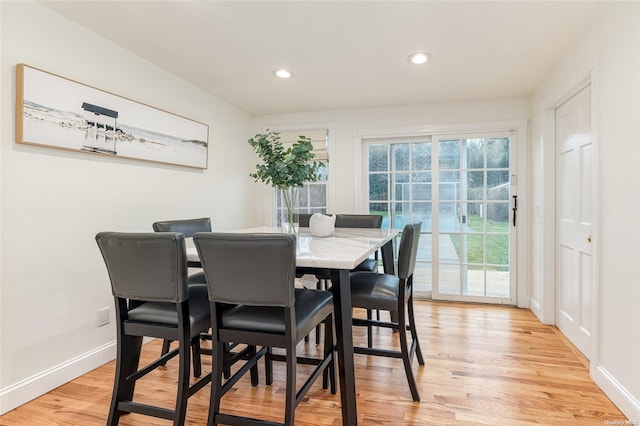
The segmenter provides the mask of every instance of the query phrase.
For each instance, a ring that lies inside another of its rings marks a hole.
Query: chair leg
[[[318,279],[316,286],[317,290],[326,290],[326,283],[324,279]],[[316,340],[316,345],[320,344],[321,329],[321,325],[319,324],[318,324],[315,329],[316,334],[315,338]]]
[[[179,341],[179,371],[178,386],[174,416],[174,425],[184,425],[189,395],[190,363],[190,355],[189,351],[190,347],[196,348],[192,341],[198,342],[198,349],[197,351],[199,359],[199,344],[198,337],[191,339],[187,337]]]
[[[284,425],[293,426],[295,421],[296,395],[296,370],[297,362],[295,341],[293,340],[287,344],[286,351],[286,392],[285,415]]]
[[[266,385],[272,385],[273,381],[273,361],[271,357],[272,353],[272,349],[273,348],[269,347],[264,357],[265,363],[265,381]]]
[[[390,312],[390,316],[391,322],[399,323],[398,317],[399,315],[398,311],[392,311]],[[397,333],[398,331],[399,330],[393,329],[393,333]]]
[[[256,363],[251,367],[250,371],[250,375],[252,387],[254,387],[258,386],[259,379],[258,374],[258,370],[257,363]],[[251,350],[249,353],[249,357],[251,357],[255,356],[256,352],[257,352],[255,344],[251,346]]]
[[[330,366],[329,366],[323,370],[322,388],[326,390],[329,386],[330,376],[331,373],[330,370]],[[328,328],[325,323],[325,330],[323,352],[323,357],[326,358],[328,354],[329,351],[327,343],[330,340],[327,340],[328,332]]]
[[[164,339],[161,351],[161,356],[166,354],[169,352],[171,343],[172,341],[168,339]],[[162,365],[166,365],[166,362],[165,364]]]
[[[228,380],[231,376],[231,367],[227,366],[224,370],[223,377]],[[223,345],[223,351],[225,354],[231,351],[231,344],[228,342],[224,342]]]
[[[417,389],[417,385],[413,373],[411,363],[411,358],[409,352],[409,348],[407,340],[405,312],[402,309],[399,313],[399,327],[398,327],[400,342],[402,356],[405,372],[412,396],[414,401],[420,401],[420,397]]]
[[[191,345],[192,349],[193,365],[193,373],[195,378],[199,378],[201,375],[201,359],[200,344],[198,338],[194,338]],[[169,352],[171,343],[172,341],[168,339],[165,339],[162,346],[161,355],[164,355]],[[165,363],[162,365],[166,365],[166,361]]]
[[[367,344],[368,348],[372,348],[372,325],[368,323],[367,328]],[[367,320],[370,321],[372,320],[372,311],[371,309],[367,309]]]
[[[199,337],[194,337],[196,338],[191,339],[191,346],[193,361],[193,373],[195,378],[199,378],[201,375],[201,359],[200,344]]]
[[[315,328],[315,340],[317,345],[320,344],[320,340],[321,326],[319,323]],[[316,284],[316,288],[317,290],[321,290],[326,289],[326,284],[324,284],[324,279],[318,279],[317,283]],[[306,335],[304,339],[305,343],[309,343],[309,335]]]
[[[410,326],[410,330],[412,338],[415,343],[415,351],[416,355],[419,365],[424,365],[424,361],[419,341],[416,328],[416,323],[414,318],[413,299],[413,295],[411,295],[408,301],[408,310]]]
[[[324,341],[324,357],[331,355],[332,358],[329,364],[323,373],[323,389],[327,389],[329,385],[332,394],[336,394],[336,367],[334,345],[335,340],[333,328],[333,319],[330,314],[324,322],[325,326]]]
[[[124,413],[117,408],[120,401],[132,401],[135,388],[135,380],[127,380],[127,377],[137,371],[139,362],[142,344],[142,336],[121,336],[118,341],[117,350],[116,369],[113,392],[107,424],[110,426],[117,425],[120,417]]]
[[[219,425],[215,418],[220,411],[220,402],[222,395],[222,377],[225,371],[223,358],[224,352],[224,344],[220,342],[212,342],[213,347],[212,352],[212,376],[209,408],[208,421],[208,425]]]

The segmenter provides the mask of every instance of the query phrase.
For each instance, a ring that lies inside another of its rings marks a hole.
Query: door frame
[[[599,163],[598,94],[598,75],[596,67],[592,67],[580,78],[565,82],[554,92],[547,95],[542,103],[544,110],[541,117],[542,161],[541,206],[535,208],[541,215],[542,243],[538,249],[541,253],[542,289],[538,305],[533,311],[543,323],[555,325],[556,321],[556,244],[557,240],[556,231],[556,132],[555,112],[557,108],[587,86],[591,84],[591,131],[593,154],[592,217],[592,279],[593,320],[590,350],[590,371],[592,378],[599,362],[599,354],[598,350],[599,332],[600,281],[599,276],[599,243],[601,231],[599,217],[599,183],[600,169]]]
[[[530,238],[529,207],[529,194],[528,123],[527,119],[510,120],[469,123],[463,123],[380,128],[358,128],[353,130],[354,164],[354,206],[358,212],[367,212],[367,207],[365,201],[364,192],[366,177],[363,173],[366,168],[363,151],[366,139],[379,138],[453,134],[459,135],[498,132],[512,132],[515,145],[514,158],[517,173],[515,185],[518,189],[518,233],[515,262],[517,270],[516,297],[516,306],[522,308],[529,308],[529,281]]]

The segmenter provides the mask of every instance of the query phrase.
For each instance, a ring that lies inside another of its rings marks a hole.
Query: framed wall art
[[[208,125],[116,95],[48,72],[19,63],[16,68],[16,142],[20,143],[95,154],[150,161],[199,168],[207,168],[208,146]]]

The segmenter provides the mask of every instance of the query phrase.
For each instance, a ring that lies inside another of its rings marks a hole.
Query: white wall
[[[115,355],[113,301],[105,268],[94,240],[94,234],[102,230],[151,231],[151,223],[156,220],[209,216],[215,229],[224,230],[253,225],[251,195],[256,187],[248,174],[255,161],[246,142],[253,129],[249,116],[53,12],[38,3],[28,2],[0,2],[2,57],[1,67],[0,232],[1,239],[0,312],[1,351],[0,378],[0,412],[4,412],[79,375],[100,365]],[[209,125],[209,148],[208,169],[204,170],[97,156],[18,144],[14,139],[15,68],[16,63],[24,63]],[[96,327],[97,309],[111,307],[111,325]]]
[[[593,235],[596,260],[596,321],[593,337],[593,353],[591,360],[591,376],[630,420],[640,421],[640,244],[640,222],[637,215],[640,210],[640,2],[616,2],[608,4],[606,10],[578,41],[559,65],[542,83],[532,99],[531,153],[532,163],[532,308],[543,322],[554,323],[553,226],[555,220],[553,168],[554,149],[553,132],[553,108],[586,79],[593,79],[595,119],[593,131],[596,143],[597,157],[596,221]]]

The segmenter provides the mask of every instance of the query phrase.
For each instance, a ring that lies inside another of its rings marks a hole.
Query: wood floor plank
[[[420,367],[414,359],[413,368],[422,402],[412,401],[401,360],[360,355],[355,356],[358,416],[360,425],[515,425],[601,425],[608,422],[627,420],[589,377],[588,360],[554,327],[541,324],[530,311],[512,307],[416,301],[416,318],[425,364]],[[114,373],[114,361],[105,365],[38,398],[0,417],[1,426],[28,425],[83,426],[104,425],[107,418]],[[223,410],[278,421],[283,420],[285,370],[283,364],[276,362],[273,386],[265,386],[262,364],[259,387],[251,388],[248,377],[243,378],[223,399]],[[341,426],[339,396],[322,389],[319,382],[314,385],[296,411],[296,426]],[[175,359],[142,380],[136,390],[139,401],[170,407],[174,404],[177,363]],[[206,425],[210,389],[208,385],[189,400],[186,425]],[[137,415],[126,415],[120,421],[121,426],[168,425],[169,421]],[[397,335],[383,328],[374,332],[374,341],[382,347],[398,349]],[[143,360],[150,361],[159,354],[161,342],[153,341],[144,346]],[[319,348],[313,342],[298,346],[301,353],[319,353]],[[355,328],[354,343],[364,345],[366,341],[366,330]],[[204,357],[203,373],[211,372],[211,359]],[[299,366],[304,372],[310,366]]]

